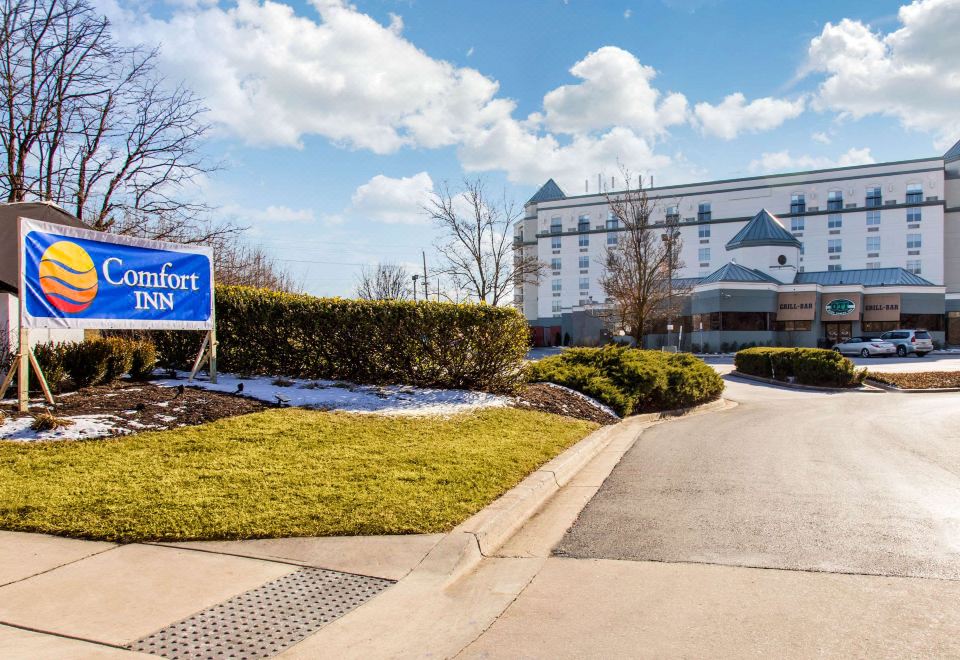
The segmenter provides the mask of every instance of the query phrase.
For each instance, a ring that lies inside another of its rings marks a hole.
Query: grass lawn
[[[212,423],[109,440],[31,444],[0,442],[0,529],[48,533],[114,541],[229,539],[298,536],[423,533],[449,530],[523,479],[527,474],[596,428],[596,424],[534,411],[510,408],[490,409],[449,418],[365,416],[287,408],[223,419]]]

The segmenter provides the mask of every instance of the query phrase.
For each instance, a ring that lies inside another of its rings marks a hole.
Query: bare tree
[[[382,263],[371,267],[365,266],[361,269],[356,286],[356,297],[367,300],[407,300],[412,296],[411,275],[404,266],[390,263]]]
[[[301,287],[287,270],[275,259],[269,255],[260,247],[249,245],[231,236],[228,240],[218,241],[214,249],[214,266],[216,281],[221,284],[249,286],[289,292],[299,292]]]
[[[669,215],[663,224],[654,224],[651,220],[654,209],[640,178],[637,189],[606,195],[610,211],[620,230],[617,234],[617,245],[608,247],[604,259],[604,269],[600,283],[610,303],[609,308],[599,311],[613,331],[625,330],[642,348],[644,336],[649,333],[654,323],[676,315],[680,299],[687,291],[677,283],[677,273],[683,266],[678,256],[682,247],[678,217]],[[625,181],[631,181],[629,172],[624,171]]]
[[[497,305],[508,302],[515,286],[538,282],[545,266],[535,257],[514,253],[511,225],[522,217],[522,208],[507,199],[506,195],[497,201],[488,197],[482,180],[465,180],[462,190],[452,192],[446,184],[433,194],[423,209],[443,232],[443,237],[436,247],[443,264],[435,272],[447,276],[454,289],[465,291],[469,298],[479,302]]]
[[[187,186],[217,167],[203,159],[198,147],[208,129],[201,100],[183,86],[169,87],[155,69],[156,51],[118,46],[111,36],[109,22],[85,0],[0,0],[0,139],[6,155],[6,170],[0,174],[0,192],[8,201],[45,200],[59,204],[96,229],[183,242],[212,242],[237,232],[235,225],[212,222],[205,203],[191,200]]]

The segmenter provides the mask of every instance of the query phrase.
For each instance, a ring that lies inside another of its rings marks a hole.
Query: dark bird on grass
[[[177,393],[174,398],[178,398],[182,396],[185,392],[185,387],[183,384],[179,384],[176,389]]]
[[[235,394],[239,394],[243,392],[244,390],[244,383],[240,382],[237,386],[236,391],[235,389]]]
[[[142,412],[146,409],[146,404],[142,402],[136,404],[135,409],[138,412]]]

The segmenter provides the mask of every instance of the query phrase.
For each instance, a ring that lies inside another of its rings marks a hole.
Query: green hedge
[[[574,348],[536,362],[530,366],[528,375],[531,381],[556,383],[586,394],[610,407],[622,416],[688,407],[715,399],[722,393],[724,386],[722,379],[712,368],[699,359],[687,354],[676,354],[611,346],[601,348]]]
[[[805,348],[752,348],[739,351],[735,357],[735,368],[741,373],[786,381],[791,377],[801,384],[818,386],[853,387],[861,385],[867,371],[856,369],[853,363],[835,351],[823,349]]]
[[[345,380],[368,384],[396,384],[509,392],[523,383],[522,363],[529,344],[529,330],[521,314],[513,308],[432,302],[374,301],[322,298],[242,287],[217,286],[216,307],[219,370],[227,372]],[[202,341],[202,333],[180,332],[151,332],[161,366],[183,369],[189,368]]]

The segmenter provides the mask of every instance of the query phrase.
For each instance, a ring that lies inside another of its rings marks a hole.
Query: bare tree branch
[[[607,195],[610,212],[618,224],[617,245],[608,247],[604,259],[604,270],[600,283],[610,303],[608,307],[597,312],[604,317],[613,332],[622,330],[632,336],[640,347],[653,323],[670,315],[677,315],[679,301],[685,292],[677,281],[677,273],[683,266],[678,257],[682,247],[677,217],[669,216],[664,224],[652,224],[651,219],[654,208],[639,178],[637,189]],[[631,174],[624,169],[623,176],[626,181],[631,181]]]
[[[453,193],[445,182],[431,197],[423,209],[443,232],[443,237],[436,247],[443,263],[435,272],[447,276],[454,288],[465,291],[475,301],[496,305],[508,302],[514,288],[526,283],[538,282],[545,266],[534,257],[514,254],[511,225],[522,217],[522,209],[504,196],[499,200],[492,200],[487,196],[483,180],[465,180],[462,189]]]
[[[401,265],[385,263],[371,267],[363,267],[358,277],[356,289],[356,297],[367,300],[407,300],[412,296],[411,275],[406,268]]]

